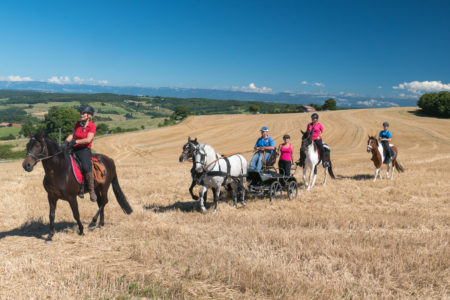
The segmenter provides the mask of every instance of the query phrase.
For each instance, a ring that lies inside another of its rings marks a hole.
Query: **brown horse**
[[[379,173],[381,167],[383,163],[386,164],[387,168],[386,174],[386,178],[393,179],[395,167],[397,168],[399,172],[404,172],[404,168],[399,164],[397,160],[398,156],[398,150],[396,146],[392,145],[391,147],[394,152],[394,156],[392,157],[390,161],[385,159],[384,151],[382,144],[378,142],[377,138],[373,136],[369,136],[367,147],[367,152],[371,152],[372,156],[371,160],[372,160],[376,168],[374,179],[376,181],[378,174],[381,180],[382,178],[380,171]],[[392,167],[391,175],[389,178],[389,174],[390,164]]]
[[[41,161],[44,168],[45,174],[43,182],[44,187],[47,192],[50,209],[50,230],[46,241],[51,241],[55,231],[54,223],[57,200],[60,199],[68,201],[71,207],[73,215],[79,227],[79,234],[83,236],[83,226],[80,220],[77,199],[77,195],[80,187],[73,174],[70,159],[68,154],[60,150],[59,146],[49,137],[44,132],[31,137],[26,147],[27,153],[22,165],[27,172],[31,172],[36,164]],[[97,196],[98,210],[89,225],[89,229],[95,229],[98,216],[100,215],[99,227],[104,226],[104,208],[108,201],[107,195],[110,184],[112,183],[114,193],[118,202],[122,209],[126,214],[130,214],[132,209],[127,200],[120,187],[117,176],[114,162],[110,157],[100,154],[93,155],[106,167],[106,179],[104,184],[96,184],[95,191]]]

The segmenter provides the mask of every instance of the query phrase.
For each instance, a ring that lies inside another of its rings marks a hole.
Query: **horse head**
[[[47,144],[45,138],[45,133],[44,131],[39,134],[32,136],[26,146],[27,153],[22,165],[26,172],[31,172],[39,160],[48,156],[48,149]]]
[[[368,136],[367,148],[367,152],[371,152],[373,148],[378,148],[378,141],[375,136]]]
[[[307,149],[312,143],[312,136],[311,132],[305,132],[301,130],[302,134],[302,138],[301,151],[305,151],[305,153]]]
[[[182,152],[179,158],[179,162],[182,163],[186,160],[190,158],[193,158],[195,150],[198,148],[199,144],[196,137],[193,141],[190,137],[188,137],[188,141],[182,148]]]

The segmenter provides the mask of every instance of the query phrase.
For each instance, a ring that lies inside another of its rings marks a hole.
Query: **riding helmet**
[[[283,139],[290,139],[290,136],[287,134],[286,133],[283,137]]]
[[[84,105],[86,106],[82,106],[79,110],[80,113],[87,113],[93,116],[94,114],[94,109],[89,105]]]
[[[389,123],[388,122],[384,122],[383,125],[384,128],[386,126],[389,127]]]
[[[319,117],[317,113],[314,113],[311,115],[311,119],[315,119],[313,118],[319,119]]]

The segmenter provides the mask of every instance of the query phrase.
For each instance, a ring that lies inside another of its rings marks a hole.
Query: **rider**
[[[319,117],[317,113],[313,113],[311,116],[312,122],[307,125],[307,132],[312,132],[312,138],[315,143],[319,149],[319,154],[322,160],[323,166],[326,169],[329,165],[328,160],[327,162],[324,158],[324,149],[321,136],[324,130],[322,125],[318,120]]]
[[[254,147],[256,151],[251,160],[249,167],[249,171],[260,172],[262,167],[263,161],[266,162],[275,148],[275,143],[273,139],[269,136],[268,129],[265,125],[261,129],[261,137],[257,141]]]
[[[385,155],[385,161],[387,161],[389,162],[392,156],[393,157],[394,155],[389,145],[389,144],[392,138],[392,135],[390,131],[389,130],[389,124],[388,122],[384,122],[383,125],[383,129],[379,134],[379,138],[383,147]]]
[[[72,147],[72,150],[78,157],[81,163],[81,170],[83,175],[86,180],[91,201],[95,202],[97,199],[94,188],[94,178],[92,172],[91,159],[92,155],[91,151],[92,141],[96,132],[96,125],[91,121],[94,114],[94,110],[91,106],[87,105],[82,107],[79,109],[81,121],[80,121],[75,124],[73,132],[67,137],[62,147],[64,150]],[[82,184],[80,189],[79,196],[80,198],[84,198],[84,185]]]

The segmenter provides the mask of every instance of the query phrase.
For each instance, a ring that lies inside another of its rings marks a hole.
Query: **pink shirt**
[[[280,146],[280,151],[281,155],[280,156],[280,160],[289,161],[291,161],[292,145],[291,143],[289,146],[289,147],[286,148],[281,145]]]
[[[315,140],[319,137],[322,132],[323,134],[323,127],[321,123],[318,122],[314,125],[313,123],[309,123],[307,127],[307,131],[311,131],[313,132],[312,139]]]

